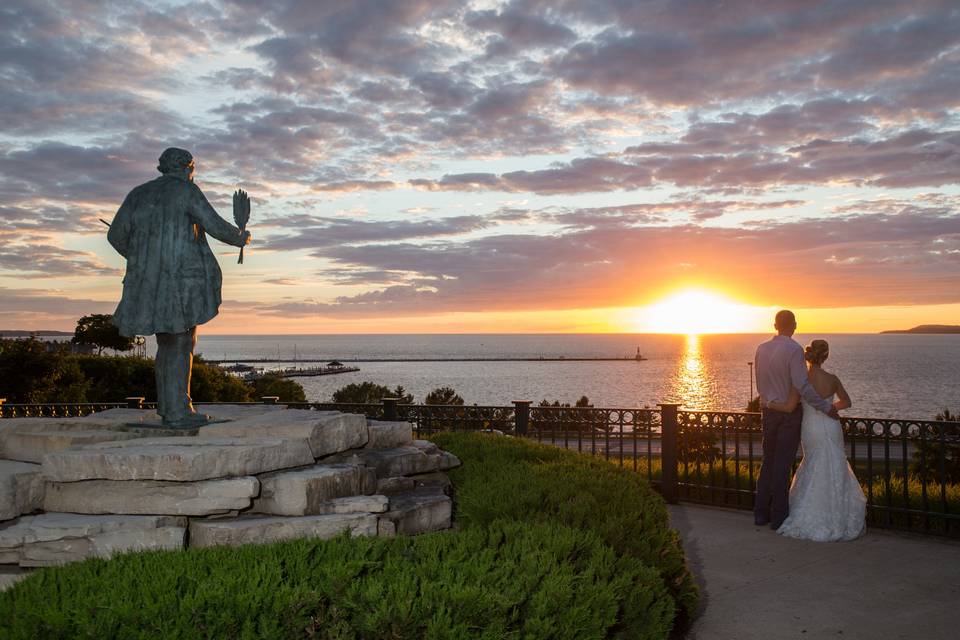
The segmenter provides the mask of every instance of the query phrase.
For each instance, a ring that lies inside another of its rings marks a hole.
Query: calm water
[[[572,403],[585,394],[595,406],[641,406],[676,400],[691,408],[718,409],[743,409],[750,395],[750,362],[758,343],[769,338],[765,335],[728,335],[678,336],[645,334],[459,335],[312,335],[290,336],[204,336],[202,332],[197,350],[208,358],[295,357],[348,360],[367,357],[604,357],[633,356],[638,347],[648,360],[640,362],[457,362],[358,363],[361,372],[299,379],[311,401],[329,400],[334,390],[349,383],[368,380],[391,387],[402,384],[419,402],[431,390],[439,386],[453,386],[469,404],[507,404],[513,400],[559,400]],[[870,334],[796,335],[801,345],[816,337],[828,339],[832,353],[824,367],[840,376],[855,402],[848,415],[931,419],[942,407],[960,408],[960,335],[884,335]]]

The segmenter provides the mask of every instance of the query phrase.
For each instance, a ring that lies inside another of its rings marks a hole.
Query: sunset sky
[[[767,331],[778,307],[797,310],[801,331],[867,331],[960,320],[960,2],[764,1],[521,0],[508,2],[425,0],[139,2],[4,0],[0,19],[0,329],[72,329],[79,315],[114,311],[125,263],[106,242],[106,227],[128,190],[157,176],[157,158],[166,146],[186,147],[196,156],[197,182],[223,217],[231,220],[230,193],[240,185],[254,200],[245,265],[236,265],[236,250],[211,240],[225,273],[221,314],[200,330],[212,333],[687,331]]]

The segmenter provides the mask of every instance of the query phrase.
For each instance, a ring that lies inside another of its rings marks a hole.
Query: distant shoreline
[[[74,332],[70,331],[44,330],[0,330],[0,336],[7,337],[28,337],[32,335],[43,336],[73,336]]]
[[[960,334],[960,325],[920,325],[910,329],[900,330],[888,330],[880,332],[883,334]]]

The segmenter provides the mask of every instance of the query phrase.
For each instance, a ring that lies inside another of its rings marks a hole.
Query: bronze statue
[[[122,297],[112,319],[124,336],[156,334],[158,348],[155,363],[158,406],[165,427],[192,428],[205,424],[207,417],[195,412],[190,395],[190,381],[197,326],[217,316],[221,300],[222,273],[206,239],[206,233],[227,244],[242,247],[250,242],[251,232],[239,229],[220,217],[194,182],[194,159],[188,151],[169,147],[160,156],[158,169],[163,175],[132,190],[121,205],[108,232],[108,241],[127,261]],[[249,215],[249,198],[239,190],[234,196],[234,213],[237,220]]]

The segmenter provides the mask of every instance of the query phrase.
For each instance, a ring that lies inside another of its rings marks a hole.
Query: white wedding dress
[[[802,461],[793,479],[789,496],[789,515],[777,532],[783,536],[818,541],[836,541],[857,539],[864,532],[866,501],[863,491],[847,461],[840,423],[803,401],[803,417],[801,429]]]

